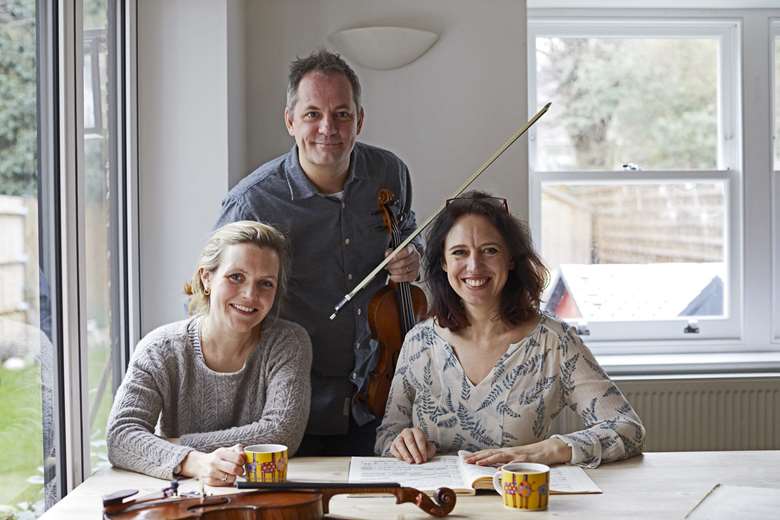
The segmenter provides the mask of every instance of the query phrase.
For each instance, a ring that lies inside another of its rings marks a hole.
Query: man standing
[[[330,321],[334,305],[383,259],[390,242],[377,203],[379,190],[390,189],[398,199],[394,209],[404,238],[417,227],[411,205],[411,183],[407,166],[390,151],[356,142],[364,121],[360,84],[355,73],[338,55],[322,50],[291,62],[284,115],[286,128],[296,142],[290,152],[259,167],[234,187],[223,201],[218,226],[237,220],[257,220],[277,227],[291,240],[291,267],[287,298],[280,315],[305,327],[311,336],[313,348],[311,410],[306,434],[299,450],[300,455],[372,455],[377,421],[355,395],[364,388],[376,358],[377,343],[370,339],[366,308],[371,295],[385,283],[385,277],[378,276]],[[419,268],[419,242],[397,255],[387,266],[392,281],[415,281]]]

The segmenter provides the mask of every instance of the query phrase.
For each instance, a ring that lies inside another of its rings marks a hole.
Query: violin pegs
[[[169,497],[170,496],[178,496],[179,481],[177,480],[171,480],[170,483],[169,487],[163,490],[164,495]]]

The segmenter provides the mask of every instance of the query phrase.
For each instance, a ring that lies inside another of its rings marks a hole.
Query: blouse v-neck
[[[439,333],[436,326],[433,322],[432,329],[437,338],[442,342],[443,347],[452,360],[452,362],[459,370],[464,381],[473,389],[478,389],[486,380],[491,380],[496,370],[503,366],[506,360],[512,356],[516,351],[519,348],[533,337],[537,332],[544,319],[540,317],[537,321],[536,325],[522,338],[515,342],[510,342],[506,349],[498,358],[490,370],[478,383],[474,383],[466,374],[465,370],[455,350],[454,346]]]

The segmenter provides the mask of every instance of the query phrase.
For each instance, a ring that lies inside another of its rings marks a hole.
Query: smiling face
[[[289,134],[294,137],[298,148],[299,160],[304,171],[311,176],[314,172],[326,171],[333,175],[341,175],[347,172],[349,165],[349,160],[357,135],[361,132],[363,121],[363,110],[355,105],[351,84],[343,74],[329,74],[316,71],[306,74],[301,80],[297,89],[297,100],[292,110],[285,110],[285,122]]]
[[[210,291],[208,316],[210,322],[223,332],[237,334],[250,334],[255,327],[261,323],[272,307],[277,292],[279,271],[279,258],[275,250],[265,247],[259,247],[249,242],[227,246],[223,252],[220,264],[216,271],[201,271],[201,279],[205,288]]]
[[[501,300],[501,292],[508,278],[508,273],[513,267],[507,246],[501,234],[485,216],[474,214],[467,214],[458,219],[447,234],[444,246],[444,261],[442,267],[447,273],[449,284],[462,300],[467,311],[480,312],[497,310]]]

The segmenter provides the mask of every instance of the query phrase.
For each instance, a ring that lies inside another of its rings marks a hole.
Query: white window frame
[[[66,466],[64,472],[65,492],[69,492],[89,475],[89,439],[86,421],[88,417],[86,377],[86,314],[85,261],[83,247],[79,242],[79,235],[84,229],[84,206],[78,202],[84,200],[84,178],[79,175],[80,163],[83,159],[83,91],[83,69],[81,40],[82,14],[80,1],[58,4],[59,75],[59,163],[62,252],[62,340],[64,383],[64,414]]]
[[[57,0],[57,92],[52,94],[57,99],[58,147],[59,200],[61,245],[59,268],[61,273],[63,385],[64,448],[61,455],[63,462],[59,494],[67,494],[92,474],[91,463],[87,359],[88,355],[86,298],[87,288],[85,229],[85,196],[83,68],[83,0]],[[117,52],[115,67],[118,111],[115,126],[110,130],[116,137],[119,149],[117,153],[118,198],[114,216],[120,221],[117,251],[120,260],[114,273],[118,296],[119,330],[114,331],[119,341],[116,363],[122,373],[114,375],[122,378],[132,345],[140,336],[138,272],[139,268],[137,211],[138,178],[136,54],[137,4],[132,1],[116,4],[115,12],[107,14],[115,17]]]
[[[777,146],[779,129],[775,125],[775,116],[779,100],[775,97],[777,83],[780,79],[776,75],[776,64],[780,57],[777,51],[776,41],[780,41],[780,18],[771,18],[769,31],[770,61],[770,115],[772,128],[771,155],[772,170],[771,179],[772,206],[771,213],[773,217],[770,223],[772,238],[772,256],[773,260],[772,277],[772,305],[773,327],[772,342],[780,345],[780,160],[775,164],[775,147]]]
[[[719,42],[719,110],[718,133],[719,146],[718,169],[710,171],[603,171],[541,172],[535,170],[536,148],[536,132],[533,128],[529,134],[529,222],[537,244],[541,244],[541,193],[544,184],[583,184],[608,181],[625,184],[626,180],[644,183],[677,181],[718,182],[724,185],[726,209],[724,258],[728,271],[728,280],[724,288],[726,316],[722,318],[698,318],[699,334],[685,334],[684,329],[689,319],[622,322],[586,322],[590,333],[586,340],[598,353],[656,352],[732,351],[734,342],[741,340],[743,311],[742,300],[742,149],[740,121],[740,56],[741,27],[739,18],[670,18],[602,16],[597,18],[534,16],[529,17],[528,56],[529,112],[549,100],[536,100],[536,63],[535,40],[539,36],[584,37],[673,37],[677,38],[696,37],[718,38]]]

